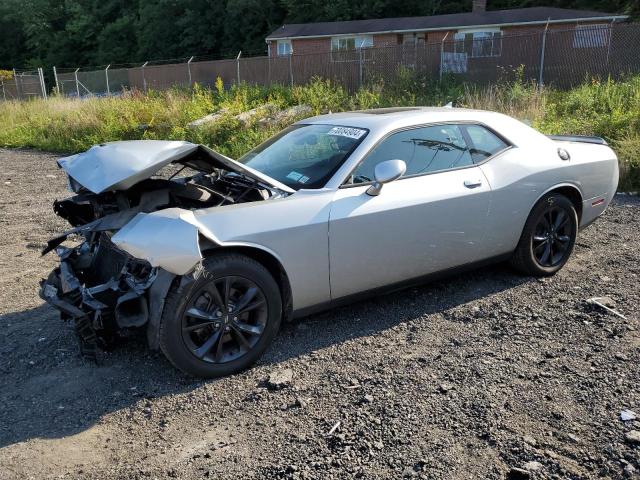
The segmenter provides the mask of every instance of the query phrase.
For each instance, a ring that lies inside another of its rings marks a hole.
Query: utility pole
[[[290,85],[293,86],[294,84],[294,80],[292,64],[293,50],[293,48],[292,47],[288,56],[289,58],[290,82]]]
[[[439,78],[440,82],[442,80],[443,70],[444,50],[444,44],[449,34],[448,30],[442,40],[441,44],[440,59]]]
[[[107,95],[110,96],[110,91],[109,80],[108,71],[110,67],[110,63],[105,69],[105,73],[106,87]]]
[[[546,38],[549,25],[550,18],[549,18],[545,27],[543,34],[542,40],[540,60],[539,75],[539,87],[542,87],[544,84],[544,64],[545,58],[546,42]]]
[[[358,50],[359,56],[359,86],[361,89],[363,82],[363,60],[362,51],[364,44],[364,40],[362,40],[360,47]]]
[[[240,59],[242,52],[240,50],[236,58],[237,70],[237,83],[239,86],[240,82]]]
[[[40,66],[38,69],[38,73],[41,87],[42,97],[45,101],[48,97],[47,98],[46,84],[44,79],[43,70]]]
[[[63,94],[63,92],[61,92],[58,78],[56,66],[54,66],[53,69],[54,76],[56,87],[58,94],[59,95]]]
[[[18,77],[17,72],[15,68],[13,68],[14,82],[15,80],[16,88],[16,96],[20,99],[22,99],[21,85],[18,80]]]
[[[76,86],[77,97],[78,99],[80,98],[80,94],[78,77],[77,73],[79,70],[79,68],[77,68],[74,73],[75,82]]]
[[[192,82],[191,63],[195,57],[193,56],[191,56],[187,63],[188,75],[188,79],[189,85],[190,87],[192,86]]]
[[[607,49],[607,59],[606,63],[607,65],[607,70],[608,70],[610,59],[611,45],[612,37],[612,33],[614,24],[614,20],[612,18],[609,28],[608,36]]]
[[[141,67],[143,83],[143,89],[146,94],[147,89],[147,85],[145,75],[145,68],[148,63],[148,61],[146,61]]]

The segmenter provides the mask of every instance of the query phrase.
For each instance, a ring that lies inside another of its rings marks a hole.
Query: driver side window
[[[473,161],[469,146],[465,140],[460,126],[447,124],[424,127],[401,131],[391,135],[374,148],[352,174],[351,183],[364,183],[374,180],[374,170],[379,163],[389,160],[398,159],[403,160],[408,167],[404,176],[416,175],[473,165]]]

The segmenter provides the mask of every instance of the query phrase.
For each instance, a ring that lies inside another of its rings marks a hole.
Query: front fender
[[[329,246],[329,213],[335,191],[325,190],[297,191],[286,198],[259,202],[250,202],[192,211],[178,208],[171,208],[137,216],[110,239],[114,244],[131,255],[177,275],[185,275],[194,269],[203,259],[202,250],[208,246],[201,240],[206,239],[220,247],[250,247],[264,251],[281,264],[291,284],[294,311],[331,300],[329,276],[328,250]]]
[[[153,267],[160,267],[176,275],[184,275],[193,269],[202,259],[198,238],[201,230],[195,217],[191,211],[177,208],[172,208],[155,212],[151,214],[140,213],[114,235],[111,240],[118,247],[134,257],[148,261]],[[217,243],[216,238],[201,232],[213,241]]]
[[[201,234],[217,246],[224,247],[249,247],[262,250],[282,263],[278,255],[271,249],[262,245],[249,242],[223,242],[208,228],[198,221],[192,211],[176,208],[172,208],[148,214],[140,213],[112,237],[112,242],[118,247],[136,258],[143,259],[149,262],[153,267],[159,267],[177,275],[183,275],[193,270],[203,257],[199,240]]]

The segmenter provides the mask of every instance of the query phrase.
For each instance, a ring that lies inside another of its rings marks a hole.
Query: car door
[[[391,134],[374,147],[351,175],[347,183],[337,191],[331,207],[329,229],[329,249],[331,294],[334,299],[472,262],[483,258],[482,242],[485,234],[485,223],[490,201],[490,188],[480,168],[473,163],[470,149],[461,126],[445,124],[408,129]],[[366,193],[376,165],[389,159],[402,159],[408,165],[404,177],[383,186],[380,196],[371,196]]]

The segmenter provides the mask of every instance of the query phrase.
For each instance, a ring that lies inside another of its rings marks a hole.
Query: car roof
[[[446,107],[401,107],[372,109],[321,115],[301,120],[297,124],[332,124],[353,127],[364,128],[374,131],[384,130],[388,131],[408,126],[432,123],[454,121],[474,121],[483,122],[505,116],[498,113],[480,110]]]

